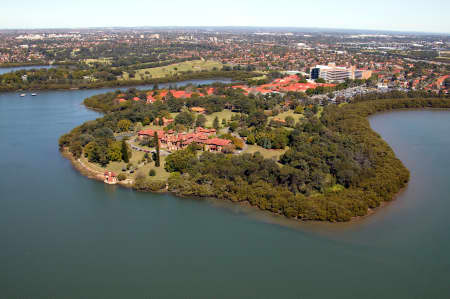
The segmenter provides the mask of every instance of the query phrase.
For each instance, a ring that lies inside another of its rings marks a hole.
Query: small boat
[[[27,95],[23,93],[24,94],[20,94],[20,97],[25,97]]]
[[[36,93],[32,93],[31,96],[37,96],[37,94]]]

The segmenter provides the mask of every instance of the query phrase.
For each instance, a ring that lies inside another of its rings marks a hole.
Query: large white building
[[[335,63],[330,63],[327,65],[316,65],[316,67],[311,70],[311,79],[315,79],[322,78],[327,81],[333,82],[336,81],[344,81],[347,79],[366,79],[370,77],[372,71],[362,70],[357,70],[354,67],[350,68],[336,66]]]
[[[352,70],[345,67],[337,67],[334,63],[330,63],[327,65],[316,65],[316,67],[311,70],[311,79],[315,79],[322,78],[327,81],[343,81],[352,77]]]

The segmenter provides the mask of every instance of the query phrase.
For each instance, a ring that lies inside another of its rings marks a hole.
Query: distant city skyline
[[[329,0],[317,0],[312,2],[281,0],[267,4],[257,0],[216,2],[201,0],[183,1],[179,0],[149,1],[131,0],[125,1],[89,0],[70,0],[58,2],[47,0],[35,1],[23,0],[21,1],[9,1],[2,4],[2,17],[0,21],[0,29],[78,28],[97,27],[192,26],[218,26],[287,27],[372,30],[379,31],[406,31],[411,32],[450,33],[450,19],[448,15],[450,8],[450,1],[440,0],[419,1],[415,0],[400,0],[394,1],[380,0],[371,2],[352,0],[333,1]]]

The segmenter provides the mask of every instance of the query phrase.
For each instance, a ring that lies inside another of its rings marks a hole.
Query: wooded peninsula
[[[285,96],[274,94],[249,94],[231,84],[216,84],[205,86],[189,86],[172,90],[136,90],[118,91],[94,96],[83,101],[86,106],[104,112],[103,117],[85,123],[62,136],[59,141],[60,150],[71,153],[74,158],[105,171],[115,170],[119,181],[130,180],[134,188],[140,191],[169,191],[182,197],[203,198],[214,197],[235,202],[247,202],[253,206],[294,219],[339,222],[366,215],[373,209],[390,200],[409,182],[409,172],[389,146],[371,127],[367,118],[372,114],[397,109],[438,108],[450,108],[450,98],[418,92],[395,92],[380,94],[368,94],[355,97],[350,103],[318,105],[296,94]]]

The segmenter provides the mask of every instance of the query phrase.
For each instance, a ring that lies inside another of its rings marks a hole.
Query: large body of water
[[[406,111],[381,114],[371,117],[371,124],[391,145],[411,172],[411,181],[408,187],[396,200],[373,215],[356,223],[342,224],[297,223],[274,217],[258,211],[216,201],[197,201],[170,196],[140,193],[85,178],[75,171],[68,160],[62,158],[57,149],[58,137],[81,123],[100,115],[81,106],[82,99],[101,91],[44,91],[36,97],[19,98],[16,93],[0,94],[0,298],[450,298],[450,186],[449,181],[450,111]]]
[[[39,66],[24,66],[12,67],[0,68],[0,75],[3,74],[11,72],[13,72],[21,70],[39,69],[46,69],[51,68],[54,66],[46,65],[43,65]]]

